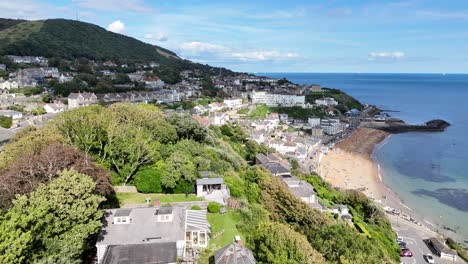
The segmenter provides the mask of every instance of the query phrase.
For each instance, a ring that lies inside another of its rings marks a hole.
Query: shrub
[[[213,202],[209,202],[208,207],[208,212],[213,213],[219,213],[220,209],[221,209],[221,205],[219,203]]]
[[[201,210],[200,206],[196,205],[193,205],[191,208],[191,210]]]
[[[139,192],[148,193],[161,193],[162,191],[161,180],[158,174],[157,175],[157,170],[153,168],[145,168],[136,173],[135,178],[135,185],[137,189]]]

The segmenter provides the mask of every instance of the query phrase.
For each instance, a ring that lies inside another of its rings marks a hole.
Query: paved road
[[[400,262],[410,264],[422,263],[428,263],[423,256],[430,253],[435,257],[435,263],[444,263],[448,264],[453,263],[458,263],[462,264],[465,263],[462,259],[458,257],[456,262],[448,261],[450,260],[441,259],[430,251],[429,249],[423,241],[425,239],[436,236],[437,234],[425,228],[412,223],[395,216],[388,215],[391,222],[393,228],[398,235],[403,238],[406,243],[408,248],[412,251],[414,256],[410,258],[406,257],[402,258]]]

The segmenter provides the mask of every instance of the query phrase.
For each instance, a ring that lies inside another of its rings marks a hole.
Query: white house
[[[98,99],[97,96],[93,93],[89,93],[85,92],[83,93],[71,93],[68,97],[68,105],[69,109],[77,108],[80,107],[87,106],[98,103]]]
[[[66,105],[65,105],[62,103],[49,103],[44,106],[45,111],[48,113],[58,113],[63,111],[66,110]]]
[[[286,107],[299,106],[304,107],[305,101],[305,96],[301,95],[297,95],[289,93],[268,93],[264,91],[256,92],[254,90],[251,94],[252,103],[257,104],[265,104],[268,106],[275,107],[279,106]]]
[[[281,179],[293,195],[300,199],[312,208],[320,209],[323,207],[319,204],[316,193],[312,185],[309,183],[299,179],[293,176],[280,176]]]
[[[66,73],[62,73],[59,77],[59,79],[58,77],[60,83],[64,83],[72,81],[74,77],[70,74]]]
[[[184,207],[176,206],[167,206],[159,207],[159,203],[154,207],[115,209],[106,210],[104,214],[103,224],[96,244],[97,252],[97,259],[99,264],[104,264],[119,263],[124,258],[127,262],[125,263],[137,263],[148,264],[152,263],[156,260],[160,263],[177,263],[177,259],[185,257],[187,249],[196,248],[203,248],[208,246],[208,237],[210,233],[210,226],[207,220],[207,212],[202,210],[196,211],[192,210],[188,210]]]
[[[240,99],[224,99],[224,104],[226,104],[228,108],[233,109],[234,109],[238,108],[242,106],[242,99],[238,98]]]
[[[14,80],[5,80],[7,81],[0,80],[0,89],[7,90],[13,89],[17,89],[19,86],[18,82]]]
[[[10,110],[0,110],[0,116],[3,116],[10,117],[14,120],[20,119],[24,116],[23,115],[21,112]]]
[[[309,118],[308,119],[308,123],[313,129],[313,127],[317,127],[320,126],[320,118],[316,117],[311,117]]]
[[[338,102],[333,98],[319,98],[321,99],[316,99],[315,102],[317,105],[322,106],[334,106],[338,105]]]

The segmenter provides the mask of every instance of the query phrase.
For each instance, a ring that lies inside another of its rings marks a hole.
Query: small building
[[[14,120],[21,119],[23,116],[24,115],[20,112],[12,110],[0,110],[0,116],[3,116],[10,117]]]
[[[277,163],[268,163],[266,164],[262,164],[261,166],[265,168],[269,171],[270,171],[273,176],[286,176],[291,175],[291,171],[287,168],[281,164]]]
[[[320,126],[321,119],[318,117],[311,117],[309,118],[308,119],[308,123],[312,128]]]
[[[432,248],[439,257],[443,259],[447,259],[451,261],[456,261],[457,259],[457,253],[454,249],[449,249],[445,244],[438,239],[434,237],[427,239],[427,245]]]
[[[332,213],[337,214],[344,215],[348,215],[349,213],[349,207],[348,209],[347,205],[334,205],[332,208]]]
[[[311,207],[317,209],[322,209],[322,207],[318,201],[316,193],[312,185],[309,183],[299,179],[293,176],[282,176],[281,179],[286,186],[293,195],[301,200]]]
[[[215,264],[255,264],[256,261],[253,255],[252,251],[242,245],[241,241],[236,241],[222,248],[215,251],[214,256]]]
[[[45,105],[44,104],[44,108],[47,113],[57,113],[62,112],[66,110],[66,105],[62,103],[50,103]]]
[[[346,116],[351,117],[356,117],[360,115],[362,113],[358,110],[356,109],[352,109],[348,111],[345,114]]]
[[[240,99],[224,99],[224,104],[226,104],[228,108],[232,109],[236,109],[242,106],[242,99],[238,98]]]
[[[338,102],[333,98],[320,98],[315,100],[315,104],[319,105],[320,106],[334,106],[338,105]]]
[[[198,179],[196,183],[197,183],[197,197],[204,197],[205,200],[210,201],[216,202],[222,205],[226,205],[230,197],[230,193],[229,189],[225,183],[224,185],[224,179],[220,178],[206,178],[202,179]]]

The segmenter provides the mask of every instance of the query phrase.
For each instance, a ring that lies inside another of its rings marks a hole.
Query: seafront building
[[[251,96],[252,103],[257,104],[264,104],[271,107],[279,107],[277,106],[286,107],[290,107],[297,106],[304,107],[305,101],[305,95],[298,95],[290,93],[282,92],[275,93],[271,93],[263,91],[253,91],[250,96]]]

